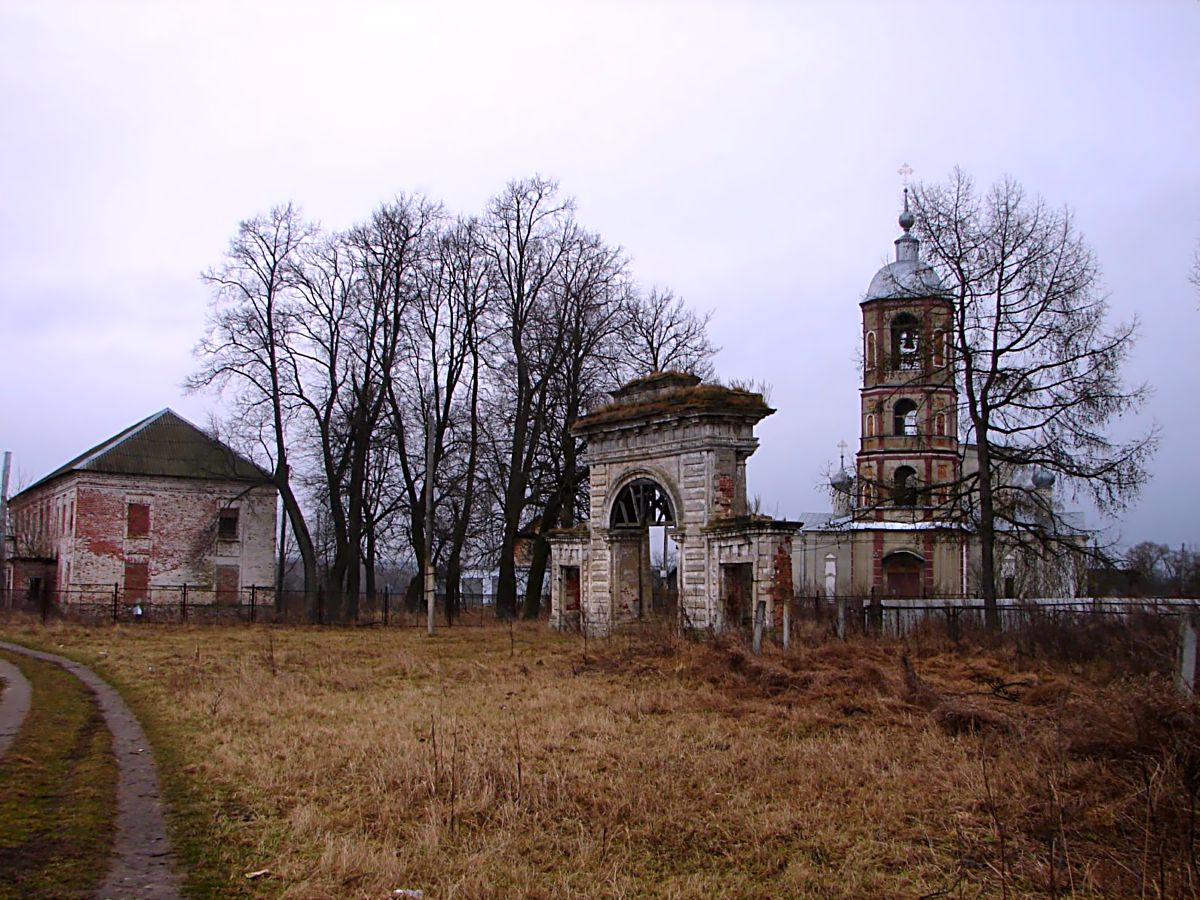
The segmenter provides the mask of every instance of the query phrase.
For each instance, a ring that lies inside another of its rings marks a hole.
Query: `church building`
[[[895,259],[876,272],[860,305],[862,317],[862,348],[860,438],[852,474],[843,461],[830,483],[834,504],[832,512],[804,515],[805,526],[797,542],[797,585],[801,594],[911,597],[961,595],[968,591],[969,532],[963,525],[956,487],[961,481],[964,454],[958,438],[958,403],[953,354],[953,305],[933,268],[921,260],[906,192]]]
[[[962,486],[970,481],[977,465],[973,445],[960,442],[959,399],[955,367],[954,302],[933,268],[922,260],[906,193],[894,259],[875,274],[861,303],[862,357],[860,397],[860,439],[851,472],[843,459],[829,484],[833,510],[800,515],[805,525],[794,540],[795,583],[800,596],[924,598],[978,596],[979,546]],[[1001,527],[996,546],[998,589],[1004,597],[1074,596],[1078,589],[1079,558],[1047,556],[1029,535]],[[1035,505],[1048,510],[1054,503],[1054,475],[1040,471],[1010,471],[1004,480],[1015,496],[1034,494],[1041,498]],[[1086,543],[1086,532],[1079,527],[1076,540]],[[1059,513],[1063,521],[1077,520],[1077,516]]]

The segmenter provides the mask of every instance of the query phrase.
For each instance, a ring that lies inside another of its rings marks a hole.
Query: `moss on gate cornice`
[[[718,385],[693,383],[687,386],[674,386],[664,391],[653,391],[661,384],[670,382],[664,376],[678,373],[660,373],[628,384],[613,395],[619,399],[599,407],[572,423],[572,432],[583,433],[604,426],[671,416],[726,415],[758,421],[776,412],[766,403],[762,394]],[[643,400],[634,399],[643,391],[652,395]]]

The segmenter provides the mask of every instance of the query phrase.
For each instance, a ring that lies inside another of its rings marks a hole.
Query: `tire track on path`
[[[64,657],[1,641],[0,648],[57,664],[78,678],[95,694],[107,727],[111,734],[118,768],[116,834],[112,864],[107,878],[95,895],[100,898],[152,898],[156,900],[174,900],[180,896],[181,881],[177,873],[173,852],[167,835],[164,810],[153,755],[141,726],[118,692],[86,666]],[[5,707],[10,691],[5,690]]]

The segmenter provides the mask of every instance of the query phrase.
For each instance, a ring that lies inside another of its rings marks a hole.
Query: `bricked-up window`
[[[225,540],[233,541],[238,539],[239,513],[237,509],[225,509],[220,512],[218,523],[218,539]]]
[[[234,605],[238,603],[239,598],[238,594],[240,577],[240,571],[238,566],[216,565],[216,603],[222,605]]]
[[[124,567],[124,599],[126,603],[146,602],[148,598],[148,562],[140,562],[126,561]]]
[[[127,507],[127,537],[135,538],[148,536],[150,532],[150,508],[148,504],[142,503],[129,503]]]

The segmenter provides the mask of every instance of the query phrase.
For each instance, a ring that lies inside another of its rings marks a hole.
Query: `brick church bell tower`
[[[895,241],[896,258],[876,273],[861,304],[864,360],[861,391],[861,438],[856,460],[854,519],[865,527],[868,522],[897,523],[888,527],[932,531],[955,517],[954,484],[959,481],[961,469],[956,417],[957,403],[953,354],[953,304],[934,270],[920,259],[920,242],[911,232],[915,219],[909,209],[907,188],[899,223],[904,233]],[[890,574],[878,547],[870,581],[876,589],[913,595],[929,590],[935,582],[932,553],[915,547],[911,560],[893,559]]]

